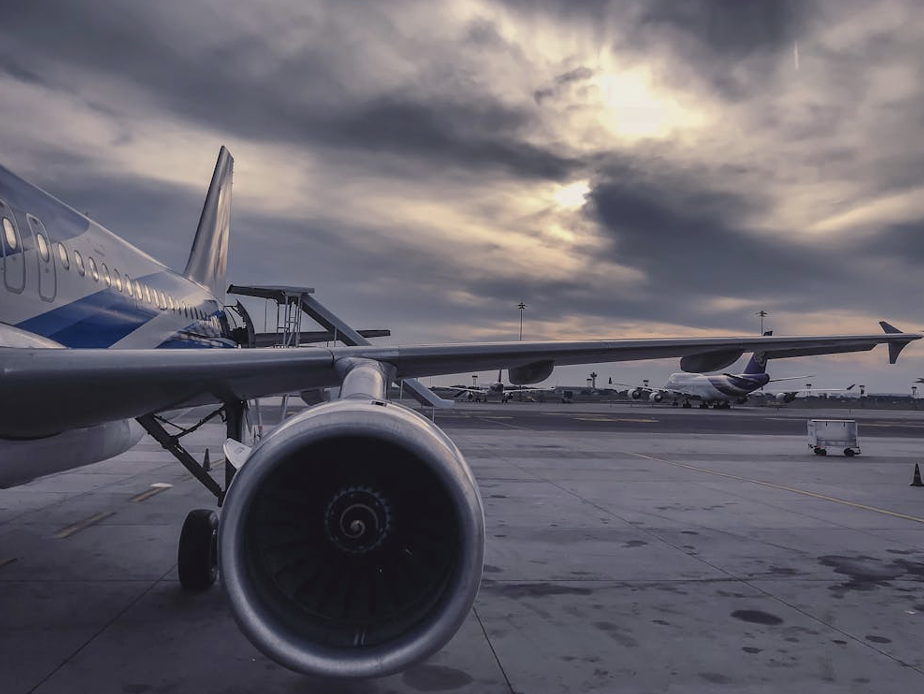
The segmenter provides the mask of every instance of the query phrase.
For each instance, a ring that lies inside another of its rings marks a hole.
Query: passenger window
[[[126,274],[124,277],[125,281],[125,285],[127,294],[131,297],[133,297],[133,286],[131,278]]]
[[[14,227],[10,219],[3,217],[2,223],[4,231],[7,246],[10,250],[14,250],[18,248],[18,236]]]
[[[148,286],[144,284],[143,288],[145,300],[149,303],[152,303],[150,290]]]
[[[63,244],[59,242],[56,245],[57,249],[57,253],[62,266],[65,270],[70,268],[70,262],[68,254],[66,249]]]
[[[112,287],[112,282],[108,267],[104,262],[101,266],[102,275],[105,283],[107,287]]]
[[[157,292],[158,296],[159,303],[159,307],[164,310],[166,310],[167,306],[166,295],[162,292]]]
[[[50,253],[47,241],[44,235],[40,232],[36,234],[37,249],[41,258],[44,262],[48,262],[50,259]]]
[[[83,259],[81,254],[76,249],[73,252],[74,263],[80,276],[85,276],[86,271]]]
[[[87,261],[91,276],[94,281],[97,282],[99,281],[99,272],[95,261],[92,256],[88,256]]]
[[[136,296],[139,301],[143,300],[143,296],[142,285],[138,280],[134,280],[134,285]]]
[[[119,292],[123,292],[123,286],[121,277],[117,269],[113,268],[113,277],[116,287]]]

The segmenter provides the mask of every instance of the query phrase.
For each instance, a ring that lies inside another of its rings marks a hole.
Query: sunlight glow
[[[564,186],[558,186],[553,195],[554,200],[560,208],[572,210],[579,209],[584,205],[586,196],[590,191],[589,181],[585,180],[581,180]]]
[[[674,129],[701,126],[703,119],[699,114],[685,109],[669,96],[658,93],[653,87],[649,76],[643,71],[617,73],[602,73],[595,80],[604,108],[599,117],[602,124],[615,135],[629,139],[636,139],[668,136]]]

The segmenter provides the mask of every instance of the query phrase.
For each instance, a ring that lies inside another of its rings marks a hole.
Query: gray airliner
[[[902,347],[922,335],[902,333],[812,337],[735,337],[374,346],[302,291],[301,304],[314,310],[346,345],[277,349],[258,346],[245,310],[234,312],[226,301],[226,271],[231,209],[232,156],[222,147],[185,269],[175,272],[74,209],[0,167],[0,240],[3,279],[0,288],[0,487],[10,487],[44,475],[110,458],[130,449],[147,431],[215,495],[222,519],[211,508],[190,511],[180,536],[177,568],[184,589],[206,590],[220,574],[229,607],[244,634],[269,657],[293,670],[320,676],[348,678],[379,676],[402,670],[436,652],[451,638],[469,614],[481,580],[485,538],[483,510],[477,484],[460,450],[431,420],[386,398],[391,382],[506,367],[513,384],[537,383],[549,377],[555,366],[681,356],[684,370],[720,370],[753,349],[797,355],[867,350],[886,342],[893,363]],[[227,421],[225,479],[217,481],[162,424],[164,413],[200,405],[212,405]],[[249,446],[248,407],[255,398],[325,388],[338,389],[339,399],[310,407]]]

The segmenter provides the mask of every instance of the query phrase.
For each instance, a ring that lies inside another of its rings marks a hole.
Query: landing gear
[[[816,446],[813,450],[814,454],[817,455],[821,456],[825,456],[828,454],[827,453],[826,449]]]
[[[236,470],[230,463],[224,462],[224,487],[212,477],[208,457],[201,464],[182,444],[180,440],[217,416],[221,416],[226,425],[226,437],[242,443],[244,438],[246,402],[230,401],[191,427],[184,429],[155,414],[145,415],[136,419],[143,428],[181,463],[215,496],[220,507]],[[196,509],[188,514],[181,531],[178,548],[178,571],[180,583],[184,589],[195,592],[204,591],[215,582],[218,572],[217,542],[219,522],[218,513],[209,509]],[[163,425],[172,426],[178,429],[178,433],[169,433]]]
[[[707,402],[701,402],[699,406],[700,409],[708,409],[709,407],[709,403]]]
[[[692,404],[687,400],[682,403],[682,407],[686,409],[692,408]]]
[[[179,580],[183,588],[188,591],[197,592],[207,589],[215,582],[218,572],[217,558],[218,515],[215,511],[208,509],[198,509],[190,512],[187,516],[180,535],[178,550],[178,568]]]

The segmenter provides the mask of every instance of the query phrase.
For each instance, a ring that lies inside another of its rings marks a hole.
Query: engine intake
[[[480,585],[484,547],[484,514],[475,481],[460,451],[434,424],[399,405],[344,399],[318,406],[284,424],[260,443],[235,478],[225,500],[220,528],[219,555],[221,577],[235,618],[247,637],[268,656],[293,670],[326,677],[371,677],[393,673],[432,654],[448,641],[465,620]]]

